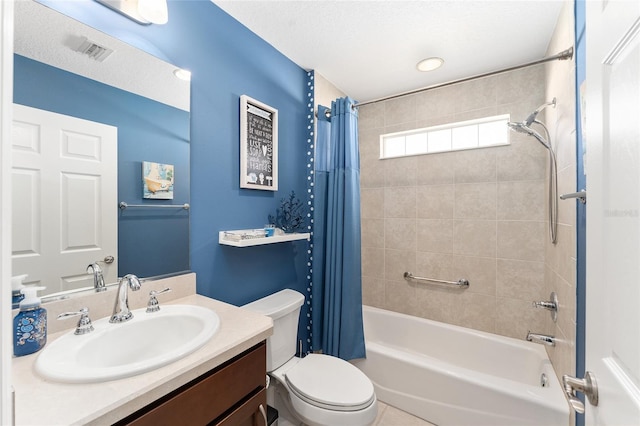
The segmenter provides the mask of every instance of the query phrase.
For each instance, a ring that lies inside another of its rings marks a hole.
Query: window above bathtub
[[[479,119],[458,122],[418,129],[400,132],[384,134],[380,136],[380,158],[383,159],[444,152],[482,148],[510,144],[508,124],[511,116],[507,114]]]

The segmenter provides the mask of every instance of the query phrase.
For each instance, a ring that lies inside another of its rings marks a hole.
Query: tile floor
[[[394,407],[378,401],[378,415],[374,424],[374,426],[437,426],[422,419],[400,410]]]
[[[373,426],[437,426],[419,418],[393,407],[378,401],[378,414]],[[284,419],[280,418],[277,426],[296,426],[296,425]]]

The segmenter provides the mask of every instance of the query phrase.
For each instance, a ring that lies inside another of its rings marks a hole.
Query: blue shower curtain
[[[330,118],[326,116],[327,108],[319,106],[314,167],[314,215],[312,301],[312,346],[314,350],[321,348],[323,353],[339,357],[346,360],[365,357],[365,349],[362,314],[360,197],[360,181],[357,115],[353,100],[349,98],[342,98],[332,102]]]

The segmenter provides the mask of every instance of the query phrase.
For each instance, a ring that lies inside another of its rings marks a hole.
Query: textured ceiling
[[[145,53],[121,41],[87,26],[47,7],[31,1],[16,1],[15,6],[15,30],[14,51],[21,55],[79,75],[188,111],[190,107],[190,84],[177,78],[172,74],[176,67],[153,56]],[[98,44],[114,50],[102,63],[74,51],[83,36]],[[164,88],[159,92],[158,87]]]
[[[361,102],[524,63],[544,57],[564,0],[454,0],[438,1],[430,0],[414,1],[298,0],[292,1],[212,0],[220,7],[301,67],[316,70],[344,92]],[[417,61],[432,56],[444,57],[445,65],[432,73],[422,73],[416,70]]]

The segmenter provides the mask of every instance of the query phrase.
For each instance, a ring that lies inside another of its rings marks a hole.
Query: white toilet
[[[268,392],[273,392],[274,380],[286,389],[287,409],[300,420],[310,426],[359,426],[372,425],[377,415],[377,403],[373,385],[369,379],[358,369],[348,362],[333,356],[317,354],[310,354],[303,358],[296,357],[296,344],[300,309],[304,301],[304,296],[294,290],[286,289],[243,306],[243,307],[272,318],[274,323],[273,334],[267,341],[267,371],[273,380]]]

